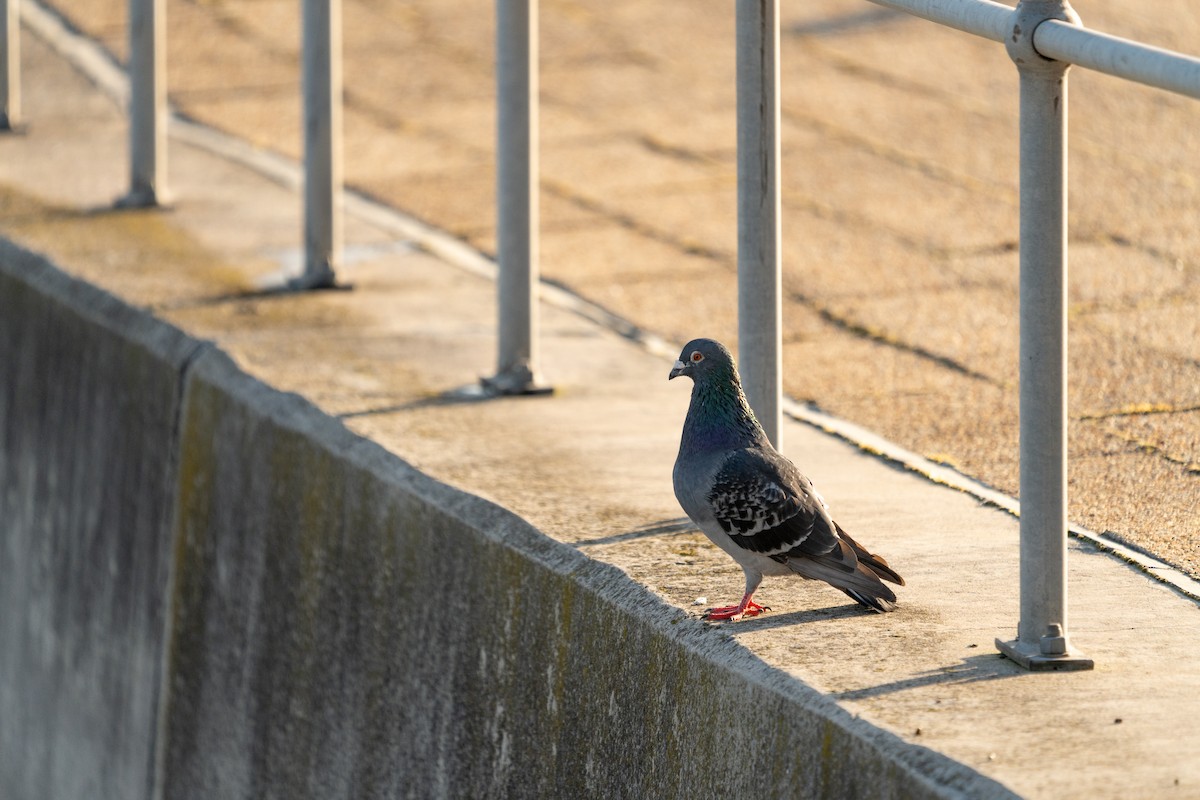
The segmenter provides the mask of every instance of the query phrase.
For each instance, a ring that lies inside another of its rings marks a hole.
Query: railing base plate
[[[1081,671],[1094,669],[1094,661],[1068,648],[1067,653],[1050,655],[1042,653],[1036,643],[1029,643],[1018,640],[1006,641],[996,638],[995,645],[1002,655],[1030,671]]]
[[[485,391],[495,396],[534,396],[549,395],[554,393],[554,387],[543,382],[540,377],[524,364],[520,364],[500,372],[492,377],[481,378],[481,385]]]

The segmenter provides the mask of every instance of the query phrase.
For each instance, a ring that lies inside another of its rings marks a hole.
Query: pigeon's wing
[[[835,525],[830,518],[823,501],[810,482],[788,460],[773,452],[754,447],[730,452],[715,474],[708,498],[713,517],[734,543],[747,550],[772,555],[794,551],[808,555],[818,555],[830,552],[839,545]]]

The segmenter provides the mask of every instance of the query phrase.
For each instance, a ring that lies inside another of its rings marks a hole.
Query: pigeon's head
[[[737,375],[733,357],[729,350],[721,343],[711,339],[699,338],[691,341],[683,348],[669,375],[669,380],[685,374],[697,382],[712,377],[719,377],[724,380],[735,379]]]

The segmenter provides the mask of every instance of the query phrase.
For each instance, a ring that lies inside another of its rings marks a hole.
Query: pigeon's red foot
[[[770,609],[753,602],[748,595],[743,597],[739,605],[707,609],[702,619],[711,620],[736,620],[746,617],[756,616]]]

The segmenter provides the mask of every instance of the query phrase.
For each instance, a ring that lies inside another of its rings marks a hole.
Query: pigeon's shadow
[[[856,604],[845,604],[837,606],[778,614],[770,613],[752,618],[745,618],[730,624],[736,626],[733,633],[747,633],[781,627],[805,624],[875,614],[875,612],[864,609]]]

